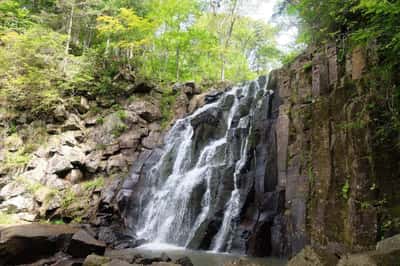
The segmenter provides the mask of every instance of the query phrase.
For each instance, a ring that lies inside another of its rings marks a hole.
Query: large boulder
[[[22,194],[24,195],[19,195],[15,197],[13,197],[5,201],[0,204],[0,211],[5,211],[9,213],[31,212],[33,212],[37,207],[37,205],[32,195],[28,194]]]
[[[247,259],[243,258],[241,258],[236,260],[235,260],[224,263],[223,266],[261,266],[265,264],[260,264],[252,262]],[[305,264],[304,266],[306,266]]]
[[[155,266],[180,266],[180,264],[178,264],[170,262],[154,262],[150,265]]]
[[[184,117],[187,113],[188,112],[189,100],[188,96],[184,93],[179,93],[181,94],[177,95],[174,103],[172,109],[173,107],[174,117],[176,119],[180,119]]]
[[[77,108],[80,114],[84,114],[88,112],[90,109],[90,105],[88,101],[85,97],[81,97],[79,104],[78,103]]]
[[[105,264],[111,261],[111,258],[101,256],[93,254],[92,254],[88,256],[84,259],[83,266],[100,266]]]
[[[104,266],[140,266],[137,264],[131,264],[123,260],[121,260],[115,259],[108,263],[101,265]]]
[[[112,259],[116,259],[125,261],[129,263],[134,263],[136,259],[142,258],[141,257],[141,256],[134,253],[136,252],[132,249],[122,249],[116,250],[110,249],[106,251],[105,256],[110,258]]]
[[[74,257],[80,258],[84,258],[93,253],[95,254],[102,255],[104,254],[106,246],[104,242],[100,241],[97,240],[84,230],[80,230],[74,234],[72,238],[69,246],[67,252]]]
[[[16,196],[23,194],[27,191],[25,187],[26,186],[21,185],[21,183],[17,181],[13,181],[5,185],[0,191],[0,200],[4,200],[9,199]]]
[[[379,251],[384,252],[388,252],[396,250],[400,250],[400,234],[394,236],[383,240],[377,243],[376,250]]]
[[[73,166],[69,160],[63,156],[59,155],[54,155],[49,161],[47,171],[50,174],[55,174],[61,176],[65,176],[73,167]]]
[[[337,264],[338,258],[334,255],[324,250],[322,250],[310,247],[311,246],[306,246],[303,250],[294,257],[288,262],[287,266],[306,266],[304,265],[311,266],[334,266]]]
[[[147,137],[143,138],[142,143],[143,146],[148,149],[153,149],[158,146],[162,143],[162,134],[158,131],[151,131],[149,135]]]
[[[197,109],[205,105],[205,98],[207,94],[208,93],[201,93],[203,94],[196,95],[191,99],[189,104],[188,111],[190,113],[192,113]]]
[[[193,266],[193,264],[189,257],[185,256],[185,257],[178,258],[178,259],[173,262],[177,264],[179,265],[186,266]]]
[[[130,91],[136,93],[150,93],[155,87],[155,85],[151,83],[146,81],[141,81],[143,82],[139,82],[133,85],[129,86],[128,91]]]
[[[71,238],[73,234],[77,232],[76,228],[70,226],[64,225],[34,224],[30,224],[28,225],[24,225],[9,227],[0,230],[0,265],[13,265],[17,264],[30,263],[44,257],[50,256],[66,248],[66,244]]]
[[[84,151],[79,148],[81,147],[71,147],[66,145],[62,145],[59,150],[59,153],[69,162],[73,165],[75,166],[80,165],[82,165],[85,158],[85,156]]]
[[[107,162],[107,173],[111,174],[114,173],[128,170],[128,166],[129,160],[132,158],[126,158],[123,154],[119,154],[109,158]]]
[[[383,251],[374,251],[358,254],[354,254],[345,256],[341,259],[337,265],[338,266],[392,266],[399,265],[400,259],[400,250],[392,250],[387,252]]]
[[[136,101],[129,105],[128,109],[133,112],[137,114],[142,118],[148,122],[152,122],[158,120],[162,118],[162,115],[159,107],[151,103],[146,101],[140,100],[141,101]]]
[[[67,175],[65,179],[69,181],[71,184],[75,184],[79,183],[83,180],[84,176],[81,170],[77,169],[72,169],[70,173]]]
[[[64,124],[61,128],[61,129],[63,132],[68,131],[80,130],[84,130],[84,125],[83,123],[77,115],[73,114],[69,114],[68,117],[67,122],[66,120]]]

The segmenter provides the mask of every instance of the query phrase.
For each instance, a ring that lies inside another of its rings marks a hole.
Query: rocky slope
[[[118,208],[113,208],[107,205],[111,200],[113,191],[117,190],[122,179],[126,177],[130,167],[138,158],[141,152],[154,148],[162,142],[162,130],[173,120],[184,115],[190,110],[201,104],[203,97],[194,83],[189,82],[185,84],[176,84],[169,96],[172,100],[165,104],[165,95],[157,88],[145,83],[131,84],[130,94],[124,99],[105,101],[105,99],[93,99],[89,100],[84,97],[76,97],[75,102],[60,104],[46,120],[40,121],[31,119],[28,112],[13,117],[5,109],[1,109],[0,140],[0,223],[12,223],[46,221],[86,223],[90,221],[94,224],[101,224],[118,212]],[[96,212],[102,199],[104,203],[100,212]],[[106,214],[101,212],[108,208],[113,209]],[[170,113],[167,122],[165,111]]]

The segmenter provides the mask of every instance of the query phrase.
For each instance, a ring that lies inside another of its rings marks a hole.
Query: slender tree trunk
[[[67,35],[67,39],[65,51],[65,55],[63,67],[63,72],[65,72],[68,62],[68,58],[70,46],[70,44],[72,37],[72,32],[73,20],[75,8],[75,2],[72,2],[71,8],[69,21],[68,26]]]
[[[231,16],[231,20],[227,34],[224,47],[224,52],[228,50],[228,49],[230,45],[230,39],[231,39],[235,23],[237,18],[236,15],[236,11],[238,4],[238,0],[233,0],[233,3],[230,16]],[[221,80],[224,81],[225,79],[225,72],[226,58],[224,53],[221,56]]]
[[[223,81],[225,80],[225,63],[226,63],[224,55],[222,55],[221,58],[221,74],[220,78],[222,82]]]
[[[180,50],[179,45],[176,50],[176,80],[179,81],[180,75],[179,71],[180,63]]]
[[[108,36],[106,43],[105,55],[106,57],[109,53],[110,42],[110,38]]]

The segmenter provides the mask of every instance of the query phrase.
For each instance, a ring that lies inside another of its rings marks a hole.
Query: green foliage
[[[62,225],[66,223],[61,219],[57,219],[55,220],[51,220],[50,222],[51,224]]]
[[[348,200],[349,196],[350,186],[349,181],[347,178],[346,181],[344,185],[342,186],[341,193],[343,199]]]
[[[295,50],[293,51],[292,51],[283,56],[282,60],[281,60],[284,65],[287,65],[291,63],[299,56],[300,52],[296,50]]]
[[[312,64],[313,66],[312,62],[309,62],[303,65],[304,72],[305,71],[310,71],[312,68]]]
[[[62,196],[62,200],[61,205],[63,209],[68,209],[71,204],[75,201],[76,201],[76,195],[72,189],[71,188],[67,188],[63,193]]]
[[[400,141],[398,137],[400,133],[400,80],[396,77],[398,76],[400,49],[400,0],[352,0],[348,1],[336,0],[325,1],[315,0],[308,0],[290,1],[286,0],[288,14],[299,16],[300,24],[300,36],[298,41],[314,45],[318,45],[328,42],[337,42],[339,50],[339,60],[343,65],[346,54],[356,47],[360,47],[373,53],[368,55],[370,63],[369,75],[365,80],[375,98],[370,100],[378,104],[368,108],[368,112],[373,114],[376,119],[372,122],[375,129],[373,140],[375,144],[400,148]],[[367,126],[362,119],[343,125],[348,128],[361,128]]]
[[[65,38],[58,33],[52,32],[40,27],[33,27],[23,34],[19,34],[15,32],[7,32],[1,39],[5,45],[0,51],[0,61],[4,63],[0,65],[0,87],[3,91],[10,106],[18,110],[29,110],[34,114],[38,115],[48,113],[59,100],[60,96],[60,92],[57,88],[57,83],[61,81],[61,76],[59,70],[59,59],[63,49],[62,44]]]
[[[122,122],[118,122],[120,123],[117,123],[115,127],[112,129],[111,134],[116,138],[120,136],[128,129],[127,125],[126,125]]]
[[[23,150],[19,150],[15,152],[6,152],[5,159],[3,166],[4,168],[9,170],[25,167],[31,158],[31,154],[23,152],[25,151]]]
[[[0,225],[8,225],[15,224],[19,221],[18,220],[14,215],[5,213],[4,212],[0,212]]]
[[[30,26],[32,23],[29,15],[29,11],[26,9],[21,7],[19,1],[11,0],[5,0],[0,2],[0,37],[4,32],[11,31],[19,31]]]
[[[123,121],[127,118],[127,114],[125,110],[120,110],[116,112],[117,115],[119,119]]]
[[[87,181],[82,183],[82,186],[84,190],[88,191],[96,189],[100,189],[104,187],[105,182],[104,177],[99,177],[92,180]]]
[[[164,91],[162,97],[160,104],[160,107],[162,115],[162,128],[167,128],[170,123],[174,113],[173,112],[173,105],[175,104],[176,98],[176,94],[172,91],[174,90],[170,89]]]
[[[5,0],[0,2],[0,108],[8,108],[17,115],[22,112],[29,113],[33,119],[40,118],[50,119],[54,107],[66,98],[84,95],[91,98],[117,98],[127,96],[125,90],[134,81],[144,78],[164,85],[185,80],[206,81],[214,82],[223,79],[235,81],[251,79],[271,68],[271,60],[276,60],[280,55],[274,40],[275,29],[261,21],[251,19],[240,14],[237,9],[222,9],[215,13],[206,7],[207,3],[201,0],[152,0],[148,1],[128,0],[89,0],[85,1],[67,0],[60,1],[52,0],[37,1],[19,0]],[[163,104],[167,105],[173,99],[166,99]],[[164,117],[168,117],[166,109]]]
[[[98,117],[96,120],[96,124],[100,125],[104,124],[104,118],[102,117]]]

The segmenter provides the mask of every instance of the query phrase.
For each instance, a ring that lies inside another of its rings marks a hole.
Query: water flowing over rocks
[[[399,261],[398,236],[379,242],[375,250],[376,240],[400,233],[395,225],[398,217],[400,155],[394,150],[389,151],[374,143],[372,122],[380,117],[363,107],[375,102],[375,95],[365,92],[365,77],[372,65],[373,51],[358,48],[344,58],[339,58],[339,48],[330,44],[318,49],[310,49],[289,65],[255,81],[202,93],[194,83],[175,84],[173,88],[176,98],[172,113],[177,121],[165,131],[161,125],[160,93],[153,85],[139,84],[128,89],[141,94],[115,104],[114,100],[95,101],[81,98],[74,109],[61,105],[54,110],[54,115],[45,126],[46,140],[21,167],[0,168],[0,213],[17,213],[20,220],[33,221],[62,218],[66,223],[78,217],[79,222],[90,223],[91,228],[46,229],[47,233],[41,227],[1,229],[0,256],[7,265],[19,264],[22,252],[35,265],[51,264],[56,265],[138,265],[186,265],[185,260],[171,262],[166,258],[133,257],[127,249],[149,242],[163,242],[193,249],[211,250],[259,256],[287,256],[291,258],[289,265],[393,265]],[[16,156],[25,139],[15,135],[1,137],[0,160],[4,165],[9,154]],[[89,255],[83,263],[90,250],[102,255],[106,247],[120,250],[105,251],[105,257]],[[85,183],[105,176],[101,187],[94,183]],[[108,110],[98,115],[99,106]],[[247,265],[244,260],[231,265]]]
[[[283,194],[281,190],[276,190],[277,178],[273,163],[275,156],[275,146],[267,144],[275,142],[274,128],[277,115],[278,97],[274,97],[274,91],[265,88],[266,79],[235,87],[225,93],[219,92],[210,94],[205,97],[206,104],[187,117],[177,121],[166,137],[164,148],[143,152],[132,168],[131,174],[125,181],[119,195],[119,205],[127,226],[140,237],[148,241],[157,241],[171,243],[192,248],[213,249],[217,251],[240,252],[254,254],[263,254],[273,239],[265,233],[271,230],[275,216],[283,209]],[[276,247],[281,239],[276,238]],[[259,235],[265,235],[260,242]]]
[[[135,162],[118,195],[119,208],[126,226],[137,236],[148,242],[165,242],[196,249],[235,252],[261,256],[293,256],[309,245],[318,250],[324,250],[339,257],[349,252],[358,252],[372,249],[379,235],[391,236],[399,231],[394,226],[390,231],[384,231],[384,218],[391,224],[398,215],[395,210],[398,202],[399,176],[398,164],[400,156],[394,151],[382,153],[372,138],[373,127],[370,122],[374,115],[361,107],[369,104],[374,96],[365,97],[363,79],[373,63],[373,51],[367,49],[354,51],[348,54],[344,63],[339,57],[339,48],[332,43],[316,49],[312,48],[300,56],[290,65],[271,73],[268,80],[262,78],[255,82],[193,98],[202,104],[188,116],[176,122],[165,138],[165,146],[143,151]],[[354,125],[360,120],[366,122],[365,126]],[[384,213],[380,205],[384,198]]]

